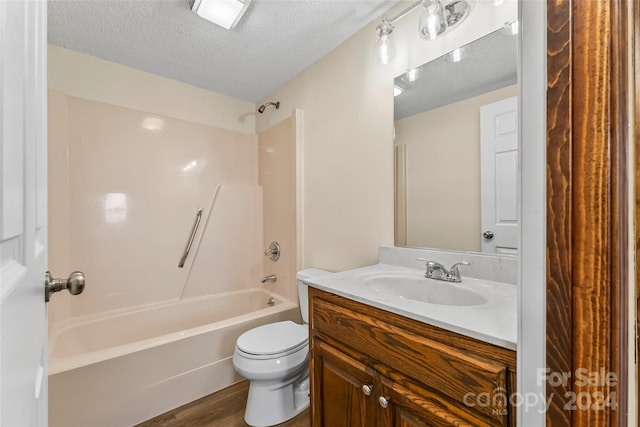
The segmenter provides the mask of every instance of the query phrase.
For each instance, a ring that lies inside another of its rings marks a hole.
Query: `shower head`
[[[258,108],[258,112],[262,114],[265,110],[267,106],[272,105],[274,105],[276,109],[279,109],[280,103],[280,102],[268,102],[262,105]]]

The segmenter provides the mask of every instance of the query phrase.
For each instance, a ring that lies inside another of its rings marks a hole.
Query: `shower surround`
[[[68,318],[163,301],[242,289],[260,282],[262,241],[254,237],[262,235],[262,191],[258,184],[258,153],[257,136],[240,133],[68,96],[50,91],[50,121],[59,125],[66,120],[66,134],[50,135],[49,154],[64,161],[50,164],[51,178],[49,192],[51,217],[50,236],[51,270],[63,272],[81,269],[87,277],[86,293],[74,298],[61,294],[56,295],[50,308],[54,325]],[[193,248],[183,268],[177,268],[199,208],[203,209],[202,221],[195,237]],[[55,221],[55,214],[69,218],[60,224]],[[66,179],[57,179],[58,170],[68,175]]]

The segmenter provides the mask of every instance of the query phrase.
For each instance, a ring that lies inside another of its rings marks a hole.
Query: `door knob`
[[[491,231],[486,231],[483,233],[483,237],[486,239],[490,240],[494,237],[494,233]]]
[[[85,277],[83,273],[78,271],[72,272],[68,279],[57,279],[52,277],[51,273],[47,270],[45,277],[45,301],[49,302],[51,294],[62,290],[66,289],[73,295],[77,295],[83,292],[85,285]]]
[[[373,388],[373,386],[365,384],[365,385],[362,386],[362,390],[363,392],[366,396],[370,396],[372,392]]]

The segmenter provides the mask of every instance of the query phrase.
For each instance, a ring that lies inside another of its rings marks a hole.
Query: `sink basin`
[[[381,297],[390,296],[432,304],[455,306],[475,306],[484,304],[488,302],[487,298],[480,294],[472,290],[455,283],[435,280],[417,276],[416,274],[406,275],[394,273],[392,274],[377,274],[369,277],[363,278],[362,284],[367,287],[370,291],[380,295]]]

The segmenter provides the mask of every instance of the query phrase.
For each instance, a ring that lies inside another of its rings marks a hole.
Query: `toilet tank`
[[[299,302],[302,318],[304,324],[308,324],[309,318],[308,313],[308,286],[302,282],[312,277],[316,277],[324,275],[331,274],[331,272],[325,270],[314,268],[310,268],[299,271],[296,276],[297,280],[299,298]]]

